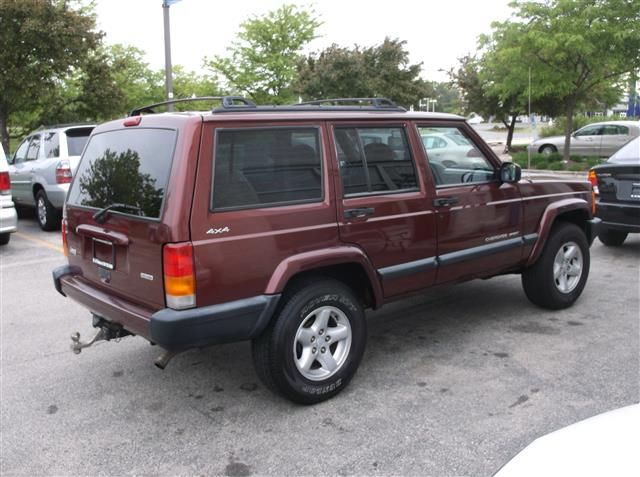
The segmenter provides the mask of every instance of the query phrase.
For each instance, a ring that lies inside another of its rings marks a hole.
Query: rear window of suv
[[[94,127],[86,127],[84,128],[75,128],[66,130],[65,132],[67,139],[67,147],[69,156],[80,156]]]
[[[76,205],[97,208],[103,208],[116,203],[125,204],[140,209],[138,215],[150,218],[159,218],[171,167],[176,137],[175,130],[138,128],[136,129],[111,131],[94,135],[90,140],[80,163],[68,197],[68,203]]]

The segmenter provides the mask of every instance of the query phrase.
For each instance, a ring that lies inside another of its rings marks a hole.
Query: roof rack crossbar
[[[129,114],[129,116],[137,116],[143,113],[150,114],[154,114],[155,112],[154,108],[171,104],[188,102],[203,101],[220,101],[222,104],[222,108],[226,110],[233,110],[247,108],[255,108],[256,104],[251,101],[239,96],[203,96],[205,97],[185,98],[173,99],[148,105],[133,109]]]
[[[406,109],[399,106],[394,102],[386,98],[331,98],[329,99],[316,100],[301,102],[295,105],[298,106],[317,106],[328,105],[332,106],[349,104],[353,106],[363,105],[361,103],[367,103],[376,109],[406,111]]]

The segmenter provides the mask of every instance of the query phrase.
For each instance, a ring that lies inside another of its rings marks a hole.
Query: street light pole
[[[167,101],[173,100],[172,68],[171,55],[170,26],[170,20],[169,9],[172,2],[171,0],[163,0],[164,33],[165,63],[165,77],[166,95]],[[167,108],[168,111],[173,111],[173,105],[168,103]]]

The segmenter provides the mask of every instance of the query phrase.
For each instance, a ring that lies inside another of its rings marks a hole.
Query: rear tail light
[[[598,182],[597,176],[595,170],[590,170],[588,174],[588,179],[592,186],[591,202],[591,206],[592,214],[595,215],[596,213],[596,197],[599,193]]]
[[[56,183],[61,184],[70,183],[72,179],[72,174],[69,161],[67,160],[60,160],[56,166]]]
[[[184,242],[175,244],[168,244],[164,246],[163,253],[164,281],[165,295],[167,306],[174,309],[185,309],[195,307],[195,281],[193,255],[193,247],[191,242]]]
[[[11,189],[11,185],[9,173],[7,172],[0,172],[0,194],[9,194]]]
[[[65,256],[68,256],[68,251],[67,230],[67,221],[66,217],[62,219],[61,224],[61,232],[62,238],[63,252]]]

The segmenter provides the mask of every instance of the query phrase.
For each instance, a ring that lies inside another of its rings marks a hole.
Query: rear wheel
[[[262,335],[253,341],[252,352],[256,372],[263,383],[272,390],[295,402],[303,404],[312,404],[331,398],[345,388],[356,372],[364,351],[366,340],[366,324],[363,308],[350,288],[335,280],[319,278],[314,281],[307,281],[295,286],[284,295],[280,310]]]
[[[42,230],[49,231],[56,230],[60,224],[60,215],[58,212],[49,201],[44,190],[39,190],[36,195],[36,215],[39,225]]]
[[[540,153],[545,155],[549,155],[553,153],[557,152],[557,148],[555,146],[551,145],[545,145],[540,149]]]
[[[617,230],[609,229],[604,229],[599,232],[598,237],[603,244],[607,246],[619,246],[623,244],[628,234],[627,232]]]
[[[0,234],[0,245],[5,245],[9,243],[11,234],[9,233],[3,233],[5,234]]]
[[[584,233],[576,224],[565,222],[560,222],[553,227],[541,255],[535,264],[522,273],[522,282],[525,293],[531,302],[541,307],[551,309],[561,309],[571,306],[577,299],[583,291],[589,273],[590,259],[588,243]]]

